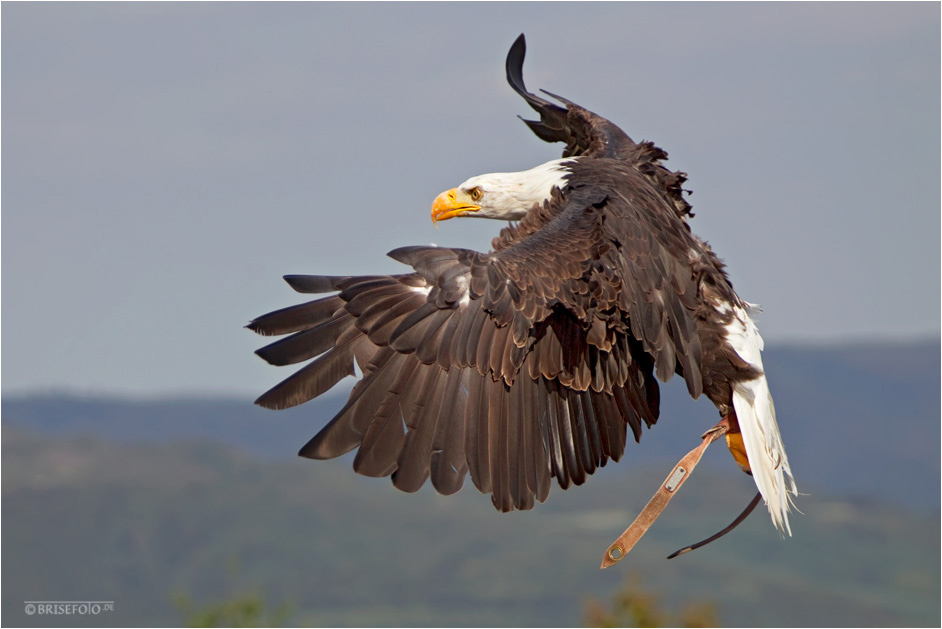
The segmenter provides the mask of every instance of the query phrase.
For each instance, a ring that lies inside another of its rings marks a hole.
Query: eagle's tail
[[[797,496],[797,490],[776,420],[774,405],[762,364],[761,353],[763,341],[750,314],[754,306],[745,303],[745,307],[733,306],[732,311],[733,319],[726,327],[727,340],[743,360],[760,372],[759,376],[751,380],[737,382],[733,388],[733,403],[752,475],[759,490],[769,510],[774,525],[782,532],[791,535],[788,514],[793,504],[793,496]]]

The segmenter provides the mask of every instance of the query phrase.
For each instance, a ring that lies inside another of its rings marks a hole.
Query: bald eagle
[[[629,431],[636,441],[659,419],[659,381],[680,375],[692,397],[708,396],[728,425],[727,444],[740,468],[752,475],[778,530],[790,532],[788,515],[796,489],[777,423],[760,353],[763,343],[752,317],[754,307],[737,296],[717,255],[690,230],[691,207],[682,195],[686,175],[663,166],[667,153],[650,142],[636,143],[613,123],[563,98],[543,92],[559,104],[528,91],[521,76],[526,43],[522,34],[511,47],[505,66],[510,85],[539,115],[539,120],[523,120],[542,141],[566,143],[562,158],[519,172],[478,175],[439,195],[431,205],[433,222],[466,217],[512,221],[499,232],[489,252],[430,246],[403,247],[388,254],[409,268],[396,275],[350,276],[288,275],[284,279],[298,293],[331,294],[255,318],[247,327],[262,335],[289,335],[255,352],[273,366],[310,362],[255,401],[271,410],[292,407],[323,394],[347,376],[361,375],[344,406],[300,451],[302,457],[325,460],[358,449],[352,466],[360,474],[390,478],[397,489],[414,493],[429,479],[439,494],[457,493],[467,476],[502,511],[530,508],[546,499],[554,480],[564,489],[584,483],[597,468],[623,456]]]

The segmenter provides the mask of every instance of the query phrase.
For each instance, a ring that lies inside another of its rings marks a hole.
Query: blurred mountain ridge
[[[912,343],[864,343],[827,347],[770,346],[763,355],[785,443],[800,489],[863,499],[881,500],[920,510],[939,511],[940,481],[940,341],[930,340]],[[185,397],[143,400],[61,393],[5,397],[2,401],[3,425],[30,429],[53,435],[89,435],[120,443],[206,439],[279,460],[289,458],[343,406],[345,395],[327,395],[295,408],[275,413],[252,405],[251,399]],[[624,458],[614,467],[630,477],[634,466],[648,463],[668,466],[698,443],[699,435],[719,419],[708,400],[691,401],[677,378],[662,386],[661,420],[644,434],[640,444],[629,442]],[[720,460],[718,465],[729,469],[728,461]]]

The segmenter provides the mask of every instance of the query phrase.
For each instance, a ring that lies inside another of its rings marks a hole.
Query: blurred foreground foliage
[[[285,626],[291,610],[287,604],[279,605],[275,610],[270,610],[263,596],[256,592],[248,592],[235,595],[229,599],[197,609],[186,595],[177,595],[174,600],[184,619],[184,627],[270,627]]]
[[[687,603],[677,615],[669,612],[661,601],[661,596],[644,590],[641,575],[633,574],[627,580],[624,586],[614,593],[609,607],[594,599],[587,603],[585,611],[585,626],[590,627],[714,627],[719,626],[716,609],[714,603],[704,602]]]

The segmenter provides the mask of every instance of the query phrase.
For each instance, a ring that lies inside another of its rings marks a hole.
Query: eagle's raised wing
[[[667,152],[650,142],[635,143],[622,129],[605,118],[557,95],[541,90],[545,94],[563,103],[562,107],[528,91],[523,80],[522,69],[526,51],[525,37],[522,33],[512,45],[506,60],[506,73],[509,84],[541,116],[539,121],[522,119],[525,124],[541,139],[549,143],[564,142],[566,146],[562,153],[563,157],[585,156],[591,158],[612,158],[635,164],[638,169],[656,185],[681,217],[692,217],[691,206],[683,197],[683,185],[687,177],[686,173],[667,169],[660,162],[668,157]]]
[[[506,60],[506,73],[509,84],[540,116],[540,120],[523,120],[538,137],[548,142],[566,142],[563,157],[583,156],[625,158],[638,146],[617,126],[605,119],[579,106],[549,92],[544,93],[564,103],[564,108],[528,91],[523,80],[522,69],[526,51],[525,37],[522,33],[511,47]]]

